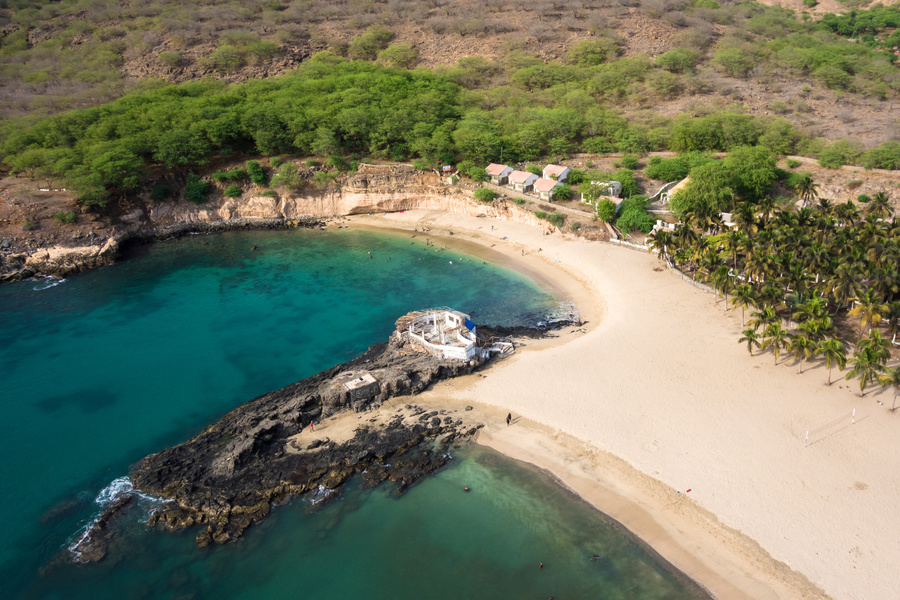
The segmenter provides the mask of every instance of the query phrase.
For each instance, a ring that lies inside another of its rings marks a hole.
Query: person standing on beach
[[[512,418],[511,413],[508,413],[507,417],[506,418],[506,422],[507,426],[510,426],[511,420]]]

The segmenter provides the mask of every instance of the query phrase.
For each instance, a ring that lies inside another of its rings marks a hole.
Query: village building
[[[552,179],[560,182],[564,182],[570,172],[569,168],[563,166],[550,164],[543,169],[543,179]]]
[[[531,191],[534,184],[539,179],[537,175],[526,171],[520,171],[516,170],[511,173],[508,178],[509,183],[508,185],[517,191],[522,192],[527,192]]]
[[[495,185],[506,185],[510,174],[515,170],[506,165],[501,164],[491,163],[486,169],[487,174]]]
[[[599,196],[593,200],[586,198],[582,192],[581,197],[581,202],[585,204],[590,204],[596,206],[601,198],[619,199],[623,185],[617,181],[591,181],[591,185],[600,188]]]
[[[660,202],[663,204],[668,204],[673,196],[678,192],[685,188],[690,181],[690,177],[686,177],[675,185],[667,190],[661,192],[659,195]]]
[[[534,183],[534,190],[542,200],[552,200],[557,189],[561,184],[557,181],[550,179],[540,179]]]
[[[449,359],[469,360],[482,350],[476,345],[476,327],[467,314],[448,308],[441,308],[428,311],[415,317],[408,325],[408,334],[411,341],[419,345],[431,354],[440,358]]]

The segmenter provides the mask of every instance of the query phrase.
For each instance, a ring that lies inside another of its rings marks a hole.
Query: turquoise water
[[[551,588],[569,590],[569,597],[603,597],[684,598],[678,582],[632,544],[621,542],[639,557],[626,563],[582,561],[584,552],[603,554],[603,518],[563,492],[501,457],[481,452],[453,461],[453,466],[396,499],[387,488],[361,492],[350,486],[341,499],[310,515],[302,498],[278,510],[235,545],[196,550],[192,535],[143,531],[146,502],[130,511],[123,520],[125,531],[102,564],[69,566],[54,559],[99,509],[93,498],[143,455],[186,439],[239,403],[353,357],[388,335],[396,318],[410,310],[445,304],[476,313],[476,322],[518,324],[535,320],[555,309],[556,301],[524,277],[453,250],[437,252],[406,236],[350,230],[233,233],[203,236],[142,248],[128,261],[62,282],[26,282],[0,287],[0,371],[3,375],[0,478],[0,510],[5,534],[0,543],[0,596],[37,598],[308,597],[327,598],[514,597]],[[470,495],[457,494],[462,480],[474,488]],[[535,572],[535,559],[548,567]],[[607,581],[613,588],[591,587]]]

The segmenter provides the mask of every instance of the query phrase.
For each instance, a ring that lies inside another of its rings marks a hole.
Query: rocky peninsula
[[[240,538],[246,529],[295,496],[307,495],[314,504],[330,498],[353,476],[360,475],[366,487],[389,481],[400,491],[448,462],[448,448],[475,434],[482,425],[467,425],[444,410],[428,411],[410,404],[385,407],[379,413],[388,417],[366,419],[349,440],[311,439],[313,427],[339,412],[371,412],[398,396],[413,396],[443,380],[471,373],[495,357],[496,353],[480,352],[468,360],[442,359],[428,352],[406,334],[410,314],[397,320],[397,329],[388,341],[371,346],[362,356],[247,402],[184,443],[146,457],[132,467],[130,475],[133,487],[114,499],[81,539],[68,549],[76,562],[94,562],[104,558],[118,514],[131,504],[130,499],[136,491],[164,500],[151,516],[147,526],[176,530],[198,527],[197,545],[227,544]],[[492,329],[479,327],[478,345],[487,348],[490,340],[513,333],[531,337],[571,324],[573,319],[557,319],[540,328]]]

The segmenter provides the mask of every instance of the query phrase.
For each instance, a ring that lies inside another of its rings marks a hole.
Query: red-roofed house
[[[519,171],[515,170],[509,176],[509,185],[517,191],[524,192],[530,191],[535,183],[539,179],[537,175],[526,171]]]
[[[493,184],[500,185],[506,185],[509,176],[514,170],[510,167],[506,165],[492,163],[485,169]]]
[[[560,183],[551,179],[540,179],[534,183],[534,191],[538,193],[541,199],[552,200],[557,187],[560,186]]]
[[[567,177],[570,171],[570,169],[566,167],[558,165],[551,165],[546,166],[543,170],[543,179],[555,179],[556,181],[563,182]]]

